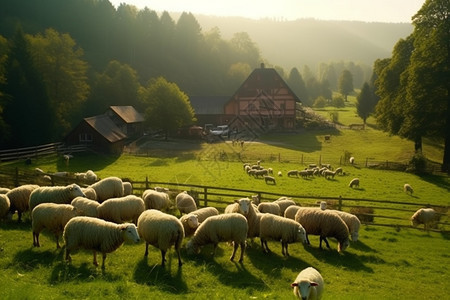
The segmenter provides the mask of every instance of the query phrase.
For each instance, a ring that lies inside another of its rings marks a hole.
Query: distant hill
[[[341,61],[352,61],[356,63],[362,63],[372,67],[375,59],[390,57],[393,47],[399,39],[407,37],[413,30],[412,24],[406,23],[371,23],[356,21],[327,21],[311,19],[302,19],[294,21],[278,21],[267,19],[255,20],[238,17],[221,17],[201,15],[194,15],[202,27],[204,33],[214,27],[218,27],[224,39],[229,39],[237,32],[247,32],[260,49],[263,57],[273,64],[281,66],[287,71],[294,67],[300,68],[305,64],[314,69],[320,62]]]

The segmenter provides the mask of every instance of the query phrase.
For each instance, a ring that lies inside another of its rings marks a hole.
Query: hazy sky
[[[254,19],[267,18],[272,18],[290,20],[305,18],[312,18],[324,20],[354,20],[372,22],[411,22],[411,18],[424,4],[425,0],[219,0],[109,0],[116,7],[121,3],[125,3],[134,5],[141,9],[147,6],[150,9],[159,12],[163,11],[174,12],[190,12],[194,14],[201,14],[221,16],[241,16]]]

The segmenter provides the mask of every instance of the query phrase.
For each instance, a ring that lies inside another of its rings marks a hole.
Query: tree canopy
[[[339,78],[339,91],[344,97],[345,101],[347,101],[347,96],[354,90],[353,81],[353,77],[352,73],[348,70],[343,70]]]
[[[374,109],[374,105],[371,88],[370,87],[368,83],[365,83],[362,88],[360,93],[358,94],[357,99],[356,107],[358,116],[359,116],[363,121],[365,125],[367,119],[373,111]]]

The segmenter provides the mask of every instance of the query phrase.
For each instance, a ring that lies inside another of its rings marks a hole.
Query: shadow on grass
[[[448,191],[450,191],[450,181],[448,176],[431,175],[427,174],[428,175],[419,175],[421,179],[427,182],[435,185]]]
[[[3,230],[19,230],[23,231],[30,232],[30,241],[31,239],[31,233],[30,228],[31,230],[31,225],[30,214],[26,212],[26,215],[22,214],[22,221],[18,222],[16,219],[11,221],[4,222],[0,222],[0,229]]]
[[[351,242],[350,245],[351,248],[354,249],[364,252],[372,252],[376,253],[379,252],[375,250],[359,240],[356,242]]]
[[[109,272],[107,265],[105,269],[103,269],[100,267],[96,267],[91,263],[84,262],[78,267],[76,267],[71,264],[66,262],[61,258],[60,262],[54,267],[49,279],[49,283],[54,285],[66,282],[77,281],[86,282],[90,282],[96,279],[101,279],[108,282],[120,282],[123,278],[122,276]]]
[[[40,267],[48,267],[52,265],[56,262],[59,262],[63,260],[63,249],[56,249],[53,243],[51,250],[40,250],[39,248],[31,247],[28,249],[22,251],[18,251],[13,258],[11,264],[16,266],[23,271],[31,271]]]
[[[109,155],[96,153],[86,152],[84,153],[79,153],[75,154],[73,158],[70,161],[69,166],[67,166],[65,161],[62,157],[57,159],[57,170],[60,171],[78,172],[81,170],[99,170],[103,169],[108,166],[115,163],[121,156],[115,155]]]

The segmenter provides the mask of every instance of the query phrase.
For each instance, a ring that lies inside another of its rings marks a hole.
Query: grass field
[[[450,237],[448,233],[427,232],[410,228],[394,228],[363,225],[360,231],[360,241],[351,244],[348,250],[340,254],[336,250],[336,242],[330,239],[331,250],[318,250],[318,237],[311,237],[311,246],[293,244],[289,246],[290,258],[282,257],[280,242],[269,242],[272,254],[263,254],[258,239],[250,243],[242,264],[230,262],[231,248],[225,242],[220,245],[215,257],[211,257],[212,246],[205,247],[199,255],[189,255],[182,249],[183,266],[179,270],[174,250],[168,252],[168,262],[165,268],[160,267],[160,251],[150,246],[149,258],[144,259],[145,244],[124,245],[115,252],[108,254],[104,271],[92,265],[92,253],[83,251],[73,254],[71,266],[65,263],[63,250],[57,250],[53,238],[44,232],[41,236],[41,248],[32,248],[32,237],[29,220],[22,224],[0,222],[0,299],[138,299],[142,298],[183,299],[294,299],[290,284],[302,268],[313,266],[321,272],[325,280],[324,299],[448,299],[450,276],[448,268],[450,261]],[[53,156],[33,160],[29,167],[21,163],[1,163],[0,168],[33,169],[37,167],[49,172],[61,171],[82,172],[92,168],[100,177],[117,176],[137,181],[144,180],[217,186],[274,192],[280,195],[301,195],[376,199],[450,206],[450,181],[448,176],[426,175],[420,176],[409,173],[364,168],[366,157],[382,161],[408,161],[412,155],[413,143],[377,131],[375,126],[369,126],[365,131],[316,131],[282,135],[268,135],[253,143],[246,143],[242,149],[228,143],[204,144],[171,140],[162,146],[151,142],[144,156],[123,155],[113,156],[76,154],[67,166],[61,157]],[[255,179],[244,174],[241,160],[253,162],[261,158],[263,165],[285,173],[289,170],[303,168],[309,163],[330,163],[337,167],[340,161],[346,175],[329,180],[320,177],[309,179],[278,177],[276,186],[266,185],[262,179]],[[425,148],[425,155],[433,160],[440,161],[443,149],[430,142]],[[350,115],[355,113],[350,109],[341,113],[340,122],[360,123]],[[356,165],[352,166],[340,159],[347,151],[356,157]],[[361,188],[350,189],[347,184],[354,177],[361,178]],[[407,181],[416,189],[412,196],[405,193],[402,188]],[[323,136],[331,133],[331,142],[325,142]]]

